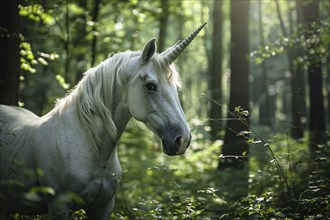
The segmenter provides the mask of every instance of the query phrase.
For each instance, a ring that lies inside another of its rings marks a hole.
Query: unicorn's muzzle
[[[170,156],[179,155],[180,155],[184,154],[186,150],[189,146],[191,142],[191,135],[189,132],[189,135],[185,137],[186,136],[177,136],[174,138],[168,139],[166,138],[162,139],[163,149],[164,153]]]

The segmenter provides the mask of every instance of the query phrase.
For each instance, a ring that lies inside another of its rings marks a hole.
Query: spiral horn
[[[180,43],[175,45],[172,50],[168,51],[170,52],[165,51],[165,54],[162,54],[165,61],[166,62],[169,64],[171,64],[180,54],[192,41],[203,28],[207,23],[206,21],[204,24],[199,27]]]

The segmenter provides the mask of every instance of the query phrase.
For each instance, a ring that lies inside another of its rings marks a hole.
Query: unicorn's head
[[[164,153],[171,155],[176,155],[183,154],[190,145],[191,137],[191,133],[181,106],[179,101],[178,90],[180,86],[179,77],[174,65],[172,63],[175,59],[193,39],[205,25],[205,23],[183,41],[160,54],[156,53],[156,44],[154,39],[150,40],[144,47],[141,54],[133,58],[127,67],[128,79],[127,97],[129,111],[134,118],[144,123],[156,134],[162,139]]]

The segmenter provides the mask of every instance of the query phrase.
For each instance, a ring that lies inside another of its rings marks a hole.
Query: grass
[[[285,134],[274,135],[269,139],[251,145],[248,170],[235,170],[231,169],[221,172],[216,170],[220,153],[221,141],[210,142],[206,138],[207,128],[194,130],[202,133],[194,133],[195,140],[185,156],[175,157],[168,157],[162,154],[159,146],[134,149],[125,144],[125,136],[120,151],[120,157],[131,158],[121,164],[125,171],[122,181],[121,189],[123,193],[117,195],[117,202],[114,216],[119,219],[144,219],[152,214],[153,218],[170,219],[232,219],[237,217],[256,219],[281,218],[294,219],[308,218],[315,219],[329,215],[329,198],[327,189],[329,180],[325,170],[329,162],[328,152],[323,151],[321,159],[311,160],[308,147],[307,139],[298,141],[292,140]],[[320,200],[324,201],[321,210],[313,209],[314,202]],[[310,186],[314,179],[322,179],[321,183],[316,181],[313,191]],[[145,155],[137,159],[138,154]],[[315,195],[314,191],[323,192]],[[310,198],[304,198],[308,194]]]

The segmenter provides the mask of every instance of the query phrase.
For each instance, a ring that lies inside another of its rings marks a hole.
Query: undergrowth
[[[131,158],[122,164],[125,170],[121,187],[122,193],[118,194],[115,212],[113,216],[118,219],[254,219],[325,219],[330,217],[329,171],[327,171],[329,166],[329,142],[325,140],[316,157],[311,159],[306,139],[298,141],[292,140],[285,134],[272,135],[271,139],[256,141],[251,146],[248,171],[249,175],[248,179],[241,178],[241,170],[228,169],[222,172],[216,171],[217,164],[219,160],[221,141],[210,142],[206,139],[208,129],[197,119],[193,125],[195,138],[191,147],[184,157],[169,157],[162,155],[159,145],[149,146],[143,149],[126,146],[124,142],[120,152],[121,157]],[[142,158],[138,158],[141,151]],[[253,137],[255,141],[259,137]],[[135,133],[135,137],[140,135]],[[247,191],[247,196],[243,196]]]
[[[315,158],[310,157],[307,139],[298,141],[292,140],[285,134],[273,134],[263,140],[256,130],[256,135],[251,134],[249,162],[248,170],[241,170],[229,169],[220,172],[216,170],[218,164],[222,141],[210,141],[208,137],[209,128],[199,120],[191,120],[193,131],[193,143],[184,156],[171,157],[164,155],[161,148],[161,142],[146,130],[131,124],[122,138],[119,147],[119,155],[123,170],[120,188],[117,192],[115,209],[112,215],[112,219],[326,219],[330,218],[330,173],[328,169],[330,164],[329,157],[329,142],[326,138],[320,146]],[[16,214],[10,216],[10,219],[47,219],[47,216],[33,216],[29,217]],[[73,219],[85,219],[85,212],[81,210],[73,214]],[[248,179],[243,176],[248,171]]]

